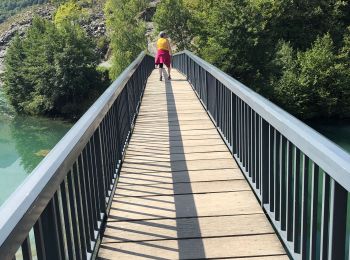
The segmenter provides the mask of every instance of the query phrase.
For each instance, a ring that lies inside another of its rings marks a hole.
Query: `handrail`
[[[293,116],[233,78],[189,51],[184,51],[174,55],[173,66],[179,70],[187,77],[199,99],[211,118],[219,132],[245,176],[293,259],[348,259],[350,254],[350,245],[347,239],[350,235],[350,159],[350,155],[335,144]]]
[[[115,156],[118,161],[108,161],[112,158],[101,158],[100,162],[94,161],[88,165],[96,167],[89,170],[91,179],[92,174],[103,172],[104,176],[96,176],[93,184],[89,183],[90,187],[94,187],[96,194],[102,196],[97,189],[102,185],[108,188],[116,182],[115,176],[107,179],[107,163],[112,164],[115,170],[122,159],[123,147],[130,133],[135,115],[142,95],[146,80],[153,67],[149,56],[142,52],[99,98],[35,169],[6,201],[0,208],[0,259],[12,259],[22,242],[28,239],[28,235],[53,198],[64,182],[70,188],[70,179],[66,180],[68,174],[75,174],[73,167],[81,168],[85,165],[82,158],[86,159],[86,164],[90,163],[91,152],[99,152],[96,156],[100,156],[99,148],[104,156]],[[121,143],[120,147],[108,147],[100,142],[102,138],[111,138]],[[64,191],[60,191],[61,195],[56,202],[56,210],[63,211],[61,202]],[[107,208],[101,201],[106,201],[107,198],[99,198],[101,209]],[[120,127],[111,132],[110,126]],[[118,110],[123,110],[124,114],[120,115]],[[96,241],[96,237],[91,237],[91,241]],[[117,133],[119,140],[116,139],[115,133]],[[103,177],[103,183],[98,179]],[[107,210],[101,210],[101,214]],[[76,204],[78,199],[74,198]],[[81,164],[78,166],[78,159]],[[101,167],[97,171],[97,166]],[[66,223],[58,223],[63,225]]]
[[[350,154],[346,152],[337,145],[304,123],[259,94],[217,68],[187,50],[174,55],[186,54],[203,68],[216,78],[252,108],[256,111],[259,111],[259,115],[273,126],[302,151],[348,191],[350,191]]]

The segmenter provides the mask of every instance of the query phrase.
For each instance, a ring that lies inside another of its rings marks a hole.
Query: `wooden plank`
[[[188,194],[209,193],[220,192],[243,191],[250,191],[250,187],[245,180],[230,180],[226,181],[199,182],[186,183],[162,184],[151,184],[147,185],[143,184],[139,185],[129,185],[125,186],[125,182],[118,185],[117,192],[117,196],[137,196],[162,195],[173,195]]]
[[[140,111],[131,140],[129,144],[118,183],[98,257],[100,259],[134,259],[143,258],[160,259],[221,258],[273,260],[288,259],[283,248],[244,177],[233,158],[187,81],[159,82],[155,71],[149,79]],[[174,71],[173,77],[183,79],[182,75]]]
[[[137,141],[143,143],[141,142],[154,141],[167,141],[172,140],[170,141],[182,140],[180,141],[189,140],[214,139],[222,139],[216,134],[218,133],[213,133],[211,134],[201,135],[193,136],[189,136],[187,135],[183,136],[181,135],[169,137],[170,136],[165,136],[161,137],[157,136],[152,136],[151,134],[147,135],[139,136],[133,135],[132,140],[136,142]]]
[[[147,123],[137,122],[136,124],[138,128],[161,128],[168,128],[181,126],[185,126],[189,125],[191,126],[196,125],[194,126],[203,125],[212,125],[212,123],[205,120],[206,121],[200,120],[190,120],[188,121],[179,121],[165,122],[167,121],[157,123],[157,125],[154,124],[154,122],[145,122]]]
[[[139,147],[150,147],[148,148],[155,147],[167,148],[176,147],[195,146],[216,145],[220,145],[222,144],[222,140],[217,138],[218,139],[198,140],[177,140],[166,142],[160,142],[150,143],[152,142],[146,143],[140,143],[136,141],[133,141],[129,143],[129,147],[132,147],[137,149]]]
[[[193,160],[225,159],[231,159],[232,161],[232,156],[229,152],[223,151],[223,152],[201,153],[176,154],[170,154],[162,156],[149,156],[149,153],[134,151],[128,151],[126,155],[125,160],[131,163],[135,162],[139,162],[141,161],[146,163],[149,162],[166,162],[184,160],[188,161]]]
[[[128,148],[128,151],[137,152],[144,152],[155,155],[163,155],[178,154],[199,153],[221,152],[227,152],[228,150],[227,146],[223,144],[221,145],[214,145],[216,146],[211,145],[192,147],[194,146],[180,147],[173,147],[170,149],[154,149],[146,147]]]
[[[223,167],[227,169],[228,168],[238,168],[237,164],[231,159],[217,159],[213,160],[205,160],[183,161],[166,162],[146,163],[142,162],[138,163],[125,162],[123,165],[123,169],[126,170],[130,169],[141,172],[166,171],[174,172],[179,171],[186,171],[218,169]],[[152,148],[148,150],[152,153]]]
[[[212,258],[235,257],[252,257],[262,255],[282,255],[286,253],[274,234],[269,234],[265,235],[259,235],[245,236],[212,238],[176,240],[146,241],[130,243],[103,243],[98,256],[108,259],[139,259],[143,258],[160,259],[197,259]]]
[[[211,181],[232,180],[236,180],[245,179],[239,169],[228,169],[214,170],[192,171],[188,171],[176,172],[176,174],[169,172],[142,173],[134,173],[123,169],[120,175],[119,183],[132,184],[158,184],[162,183],[165,184],[169,184],[183,182],[190,182]]]
[[[192,218],[172,219],[150,220],[135,221],[115,222],[107,222],[105,235],[102,243],[134,241],[158,240],[173,239],[196,238],[205,237],[203,238],[225,236],[252,235],[261,234],[274,233],[273,229],[263,213],[259,214],[228,216],[212,217]]]
[[[202,130],[198,129],[189,131],[185,131],[181,132],[182,131],[171,131],[168,133],[158,133],[151,130],[141,130],[135,129],[133,135],[138,136],[145,136],[152,135],[152,132],[154,137],[167,137],[171,138],[174,136],[190,136],[207,135],[218,134],[217,130],[213,129],[204,129]]]
[[[186,131],[196,129],[215,129],[215,127],[210,123],[212,122],[204,122],[201,124],[187,124],[181,125],[183,124],[164,125],[152,125],[154,126],[148,125],[141,125],[141,127],[138,125],[136,126],[140,127],[143,130],[151,130],[154,132],[160,132],[179,131]]]
[[[157,194],[150,193],[149,195],[155,195],[150,198],[157,198],[162,200],[163,202],[147,200],[147,197],[120,197],[116,195],[110,212],[109,219],[118,221],[125,220],[157,219],[170,218],[195,217],[208,216],[248,214],[262,213],[263,212],[259,204],[251,191],[241,191],[239,192],[216,193],[166,196],[157,196]]]

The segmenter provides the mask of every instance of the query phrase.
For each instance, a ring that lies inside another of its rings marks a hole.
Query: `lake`
[[[53,120],[44,118],[17,116],[7,104],[1,92],[0,93],[0,205],[8,198],[30,173],[71,127],[71,124],[60,120]]]

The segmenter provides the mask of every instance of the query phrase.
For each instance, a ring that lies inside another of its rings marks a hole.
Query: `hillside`
[[[17,33],[21,36],[24,36],[26,31],[31,24],[34,17],[38,16],[42,17],[46,19],[51,19],[55,12],[57,8],[56,6],[48,3],[44,4],[31,6],[24,9],[12,16],[2,23],[0,23],[0,75],[3,71],[3,62],[6,52],[8,46],[11,40]],[[88,35],[96,39],[101,55],[102,59],[106,53],[108,48],[107,44],[108,44],[104,36],[106,32],[105,25],[105,21],[103,11],[103,5],[100,1],[92,7],[87,8],[88,12],[88,19],[83,22],[82,26]]]
[[[48,0],[15,0],[17,1],[9,0],[0,0],[0,23],[4,22],[6,19],[14,15],[24,9],[31,6],[41,4],[48,2]]]
[[[11,40],[17,33],[21,36],[23,36],[30,25],[32,21],[35,16],[39,16],[44,18],[51,19],[52,15],[56,9],[55,6],[48,4],[42,5],[37,5],[26,8],[20,12],[9,18],[4,22],[0,24],[0,73],[4,72],[3,71],[3,62],[6,52],[6,50]]]

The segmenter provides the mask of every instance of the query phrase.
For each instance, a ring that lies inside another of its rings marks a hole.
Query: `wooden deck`
[[[126,156],[99,253],[99,259],[188,259],[221,258],[250,259],[260,260],[265,259],[288,259],[286,253],[249,186],[189,84],[182,75],[174,70],[172,82],[160,82],[156,70],[149,79],[135,129]]]

